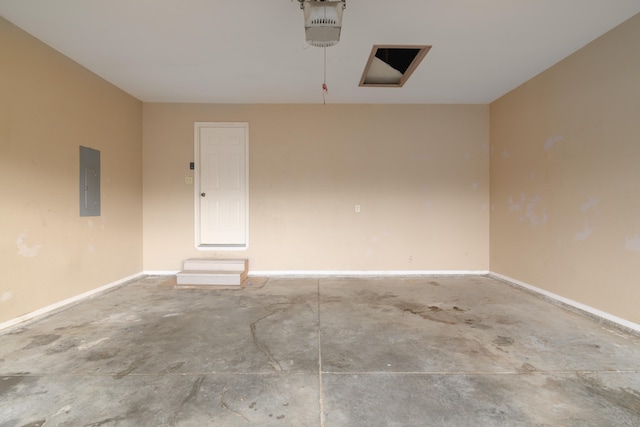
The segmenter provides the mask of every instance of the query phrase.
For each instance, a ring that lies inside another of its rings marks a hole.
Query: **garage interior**
[[[466,2],[447,6],[427,1],[390,26],[368,24],[366,7],[348,3],[340,43],[327,49],[323,77],[323,48],[305,47],[301,14],[296,4],[250,6],[242,2],[214,2],[215,25],[191,25],[195,12],[174,5],[82,6],[71,0],[53,5],[6,0],[0,2],[0,187],[0,250],[6,275],[0,286],[0,425],[249,425],[637,425],[640,421],[639,323],[640,273],[640,143],[640,55],[640,6],[633,2],[545,4],[479,8]],[[249,239],[246,251],[198,250],[194,243],[194,127],[196,122],[243,122],[249,125]],[[402,88],[357,87],[373,44],[432,44],[428,54]],[[248,258],[250,279],[239,289],[174,289],[168,283],[187,258]],[[78,212],[79,146],[100,151],[100,215],[84,216]],[[481,40],[494,41],[464,60],[446,54]],[[273,39],[256,40],[246,26],[265,31],[273,28]],[[232,12],[242,26],[234,27],[221,18]],[[434,30],[442,27],[459,30],[458,38]],[[183,37],[208,40],[185,48]],[[210,42],[222,38],[243,44]]]

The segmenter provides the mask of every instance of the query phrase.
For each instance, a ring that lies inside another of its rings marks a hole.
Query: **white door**
[[[248,143],[248,123],[207,123],[201,122],[195,124],[195,204],[196,246],[203,249],[238,248],[246,248],[248,241],[248,169],[247,165]]]

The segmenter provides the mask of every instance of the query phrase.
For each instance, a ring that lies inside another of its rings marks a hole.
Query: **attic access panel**
[[[374,45],[362,75],[359,85],[361,87],[402,87],[424,58],[432,47],[431,45]]]

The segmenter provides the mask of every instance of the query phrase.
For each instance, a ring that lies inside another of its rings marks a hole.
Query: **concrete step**
[[[194,258],[185,260],[183,264],[183,270],[188,271],[207,271],[230,272],[246,272],[248,269],[248,259],[198,259]]]
[[[246,271],[240,272],[221,271],[201,270],[186,270],[176,274],[176,280],[178,285],[209,285],[240,286],[245,279],[247,274]]]

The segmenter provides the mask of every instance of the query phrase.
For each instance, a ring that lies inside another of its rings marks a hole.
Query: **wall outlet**
[[[360,212],[360,206],[361,205],[357,204],[355,206],[355,212],[358,213]]]

